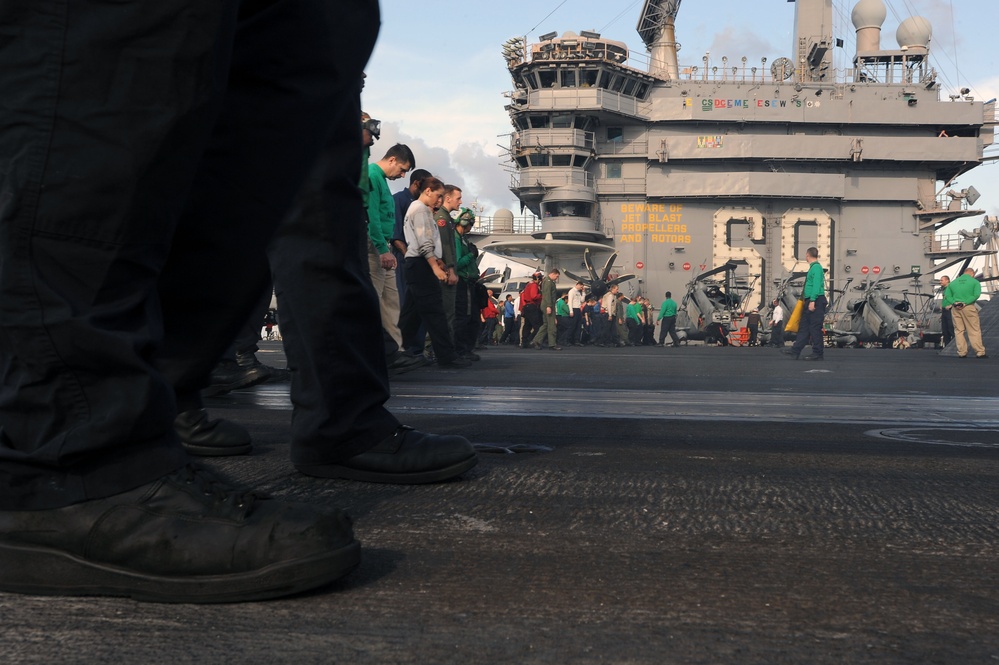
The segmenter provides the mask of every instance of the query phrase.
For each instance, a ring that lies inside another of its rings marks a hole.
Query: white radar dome
[[[897,44],[901,47],[928,47],[930,41],[932,36],[932,26],[928,19],[916,16],[907,19],[901,23],[896,33]]]
[[[493,216],[493,224],[492,233],[513,233],[514,223],[514,213],[508,209],[498,209]]]
[[[851,16],[854,27],[858,30],[871,27],[880,28],[883,24],[887,15],[887,11],[883,0],[860,0],[853,8]]]

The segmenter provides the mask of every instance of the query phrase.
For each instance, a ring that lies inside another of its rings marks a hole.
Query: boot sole
[[[388,484],[427,484],[445,481],[462,474],[475,466],[479,460],[476,455],[446,467],[418,472],[398,473],[383,472],[353,468],[341,465],[296,465],[297,469],[304,474],[316,477]]]
[[[237,456],[249,453],[252,449],[252,442],[239,446],[215,446],[194,444],[182,441],[182,445],[187,452],[192,455],[204,457]]]
[[[210,385],[201,391],[202,397],[215,397],[224,395],[235,390],[252,387],[267,382],[271,376],[270,372],[262,371],[258,371],[249,374],[240,380],[229,384],[219,385]]]
[[[225,603],[264,600],[293,594],[327,585],[349,573],[360,563],[360,543],[353,541],[339,549],[307,558],[276,563],[254,571],[218,575],[160,576],[91,561],[51,548],[0,543],[0,590],[25,594],[71,596],[121,596],[149,602],[176,603]]]

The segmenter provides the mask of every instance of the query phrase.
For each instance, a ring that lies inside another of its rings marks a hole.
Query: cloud
[[[771,41],[765,38],[758,33],[743,27],[728,26],[720,32],[716,33],[709,47],[713,64],[721,65],[721,57],[725,56],[729,58],[730,63],[740,62],[742,56],[746,56],[750,61],[758,60],[763,56],[768,56],[785,51],[787,47],[783,49],[776,48]]]
[[[462,190],[464,204],[469,205],[476,201],[483,207],[485,215],[493,215],[498,208],[519,209],[516,199],[509,190],[510,176],[503,166],[505,157],[500,155],[498,147],[493,153],[487,150],[487,144],[465,141],[459,142],[452,150],[404,132],[400,123],[385,122],[382,127],[381,138],[372,149],[372,159],[377,160],[393,143],[404,143],[412,149],[417,162],[417,167],[426,169],[445,182],[459,186]],[[401,181],[394,189],[402,188]]]

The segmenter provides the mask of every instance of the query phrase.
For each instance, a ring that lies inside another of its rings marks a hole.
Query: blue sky
[[[366,111],[383,122],[382,141],[373,149],[374,157],[397,140],[413,147],[419,165],[463,187],[466,205],[477,199],[488,216],[500,207],[520,211],[509,189],[510,177],[502,165],[511,129],[503,95],[513,87],[501,55],[501,44],[511,37],[527,36],[529,42],[548,32],[595,30],[608,38],[626,42],[632,51],[631,65],[643,69],[646,52],[635,28],[644,0],[479,0],[416,2],[382,0],[382,28],[367,71],[368,77],[362,100]],[[930,54],[945,96],[961,87],[970,87],[976,99],[986,100],[999,96],[999,49],[995,44],[995,0],[886,0],[889,14],[882,31],[883,47],[895,48],[894,33],[900,21],[914,14],[926,17],[934,26]],[[795,5],[784,0],[682,0],[677,21],[680,64],[696,64],[707,50],[715,57],[760,59],[790,55]],[[995,162],[972,171],[954,184],[960,188],[973,185],[983,194],[976,207],[999,216],[999,166]],[[833,0],[837,36],[848,41],[836,63],[841,68],[852,56],[854,31],[849,16],[855,1]],[[994,147],[985,154],[999,157],[999,148]]]

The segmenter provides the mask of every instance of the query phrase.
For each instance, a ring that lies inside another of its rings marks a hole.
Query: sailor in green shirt
[[[445,186],[443,204],[434,212],[434,218],[437,224],[441,239],[443,253],[442,258],[447,275],[447,280],[441,284],[442,297],[449,330],[454,340],[455,333],[455,311],[458,283],[454,221],[451,214],[460,210],[462,203],[462,191],[460,187],[449,184]]]
[[[986,351],[982,341],[978,309],[975,304],[981,295],[981,284],[975,277],[975,272],[973,268],[967,268],[964,273],[952,281],[945,290],[942,305],[945,309],[949,310],[952,316],[955,340],[959,357],[963,358],[967,356],[969,341],[978,358],[987,358]],[[964,339],[967,332],[967,340]]]
[[[570,313],[570,309],[567,301],[568,295],[564,295],[556,301],[556,306],[557,344],[561,347],[572,343],[567,338],[573,328]]]
[[[673,348],[679,346],[679,340],[676,331],[677,304],[671,297],[671,291],[665,292],[665,299],[662,304],[658,318],[661,324],[658,346],[663,346],[667,332],[670,336]]]
[[[806,260],[809,266],[802,294],[802,298],[806,304],[802,314],[796,338],[792,347],[784,352],[797,359],[806,345],[811,343],[812,349],[812,355],[806,356],[804,360],[823,360],[824,352],[823,324],[827,303],[824,287],[824,271],[818,261],[818,248],[810,247],[806,252]]]
[[[395,203],[386,181],[400,178],[416,164],[412,151],[405,145],[397,143],[387,151],[382,159],[367,166],[370,185],[366,208],[368,217],[368,262],[372,283],[378,295],[382,325],[388,336],[400,347],[403,343],[398,324],[400,315],[400,301],[396,277],[397,261],[389,244],[395,228]]]
[[[474,212],[463,208],[452,225],[454,232],[454,245],[455,269],[458,279],[455,289],[453,332],[456,349],[461,357],[475,361],[481,358],[474,350],[477,342],[480,326],[480,316],[481,308],[476,303],[476,295],[479,287],[478,249],[467,237],[475,220]]]
[[[564,297],[557,300],[556,305],[556,317],[569,317],[569,308],[567,303]]]
[[[644,322],[641,303],[637,298],[627,305],[625,317],[628,330],[628,345],[637,346],[641,344]]]

